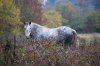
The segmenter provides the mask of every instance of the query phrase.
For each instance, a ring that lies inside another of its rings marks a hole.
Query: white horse
[[[63,26],[56,28],[48,28],[32,22],[26,22],[24,27],[25,31],[25,36],[28,38],[33,38],[39,41],[46,40],[52,42],[56,41],[54,42],[58,43],[62,43],[63,42],[65,44],[70,43],[68,42],[73,43],[74,42],[77,35],[76,31],[73,29],[69,27]]]

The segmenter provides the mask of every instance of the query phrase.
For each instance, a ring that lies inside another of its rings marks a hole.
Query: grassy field
[[[27,39],[27,43],[25,39],[25,42],[21,42],[24,44],[16,44],[15,55],[13,55],[15,57],[12,57],[12,54],[11,52],[14,52],[10,49],[8,49],[8,52],[4,52],[4,48],[3,48],[1,43],[0,48],[0,66],[4,66],[5,62],[8,63],[8,66],[15,66],[13,65],[18,66],[100,66],[100,34],[96,34],[97,33],[93,34],[80,34],[78,35],[79,37],[77,41],[77,43],[75,47],[73,46],[67,47],[65,48],[64,49],[62,45],[54,44],[50,44],[46,42],[44,42],[38,46],[37,47],[37,43],[32,42],[34,41],[28,40]],[[10,60],[14,59],[13,62]],[[6,61],[5,59],[6,56]]]
[[[80,46],[81,44],[85,45],[98,44],[100,44],[100,34],[98,33],[95,33],[91,34],[78,34],[79,38],[78,41]]]
[[[100,33],[94,33],[92,34],[78,34],[79,37],[89,38],[96,37],[100,38]]]

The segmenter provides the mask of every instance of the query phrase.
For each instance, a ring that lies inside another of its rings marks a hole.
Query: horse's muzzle
[[[30,38],[32,38],[32,34],[30,34]]]

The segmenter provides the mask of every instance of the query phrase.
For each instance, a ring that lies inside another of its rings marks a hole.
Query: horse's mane
[[[38,23],[30,22],[33,24],[38,26],[42,26],[38,24],[36,24]]]
[[[32,22],[32,24],[37,26],[40,27],[49,29],[52,29],[45,26]]]

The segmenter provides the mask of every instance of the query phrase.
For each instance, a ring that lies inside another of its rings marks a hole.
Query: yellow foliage
[[[20,17],[20,9],[17,7],[16,6],[14,2],[14,0],[0,0],[0,16],[4,22],[3,21],[4,26],[10,25],[8,26],[12,29],[7,29],[9,30],[14,34],[18,34],[18,31],[21,29],[19,29],[21,24]],[[8,28],[4,28],[2,26],[2,29],[4,29],[4,30]]]
[[[70,3],[68,3],[65,5],[69,12],[73,13],[77,13],[78,11],[78,9],[74,7],[75,6]]]
[[[57,27],[61,25],[62,25],[62,18],[61,13],[60,15],[57,11],[53,10],[49,10],[43,13],[43,20],[45,20],[45,21],[44,25],[50,27]]]
[[[69,15],[69,13],[72,14],[78,14],[79,13],[79,9],[75,7],[72,3],[68,2],[68,3],[58,5],[56,8],[57,12],[58,10],[60,14],[61,12],[62,16],[68,16],[69,17],[68,13]]]

